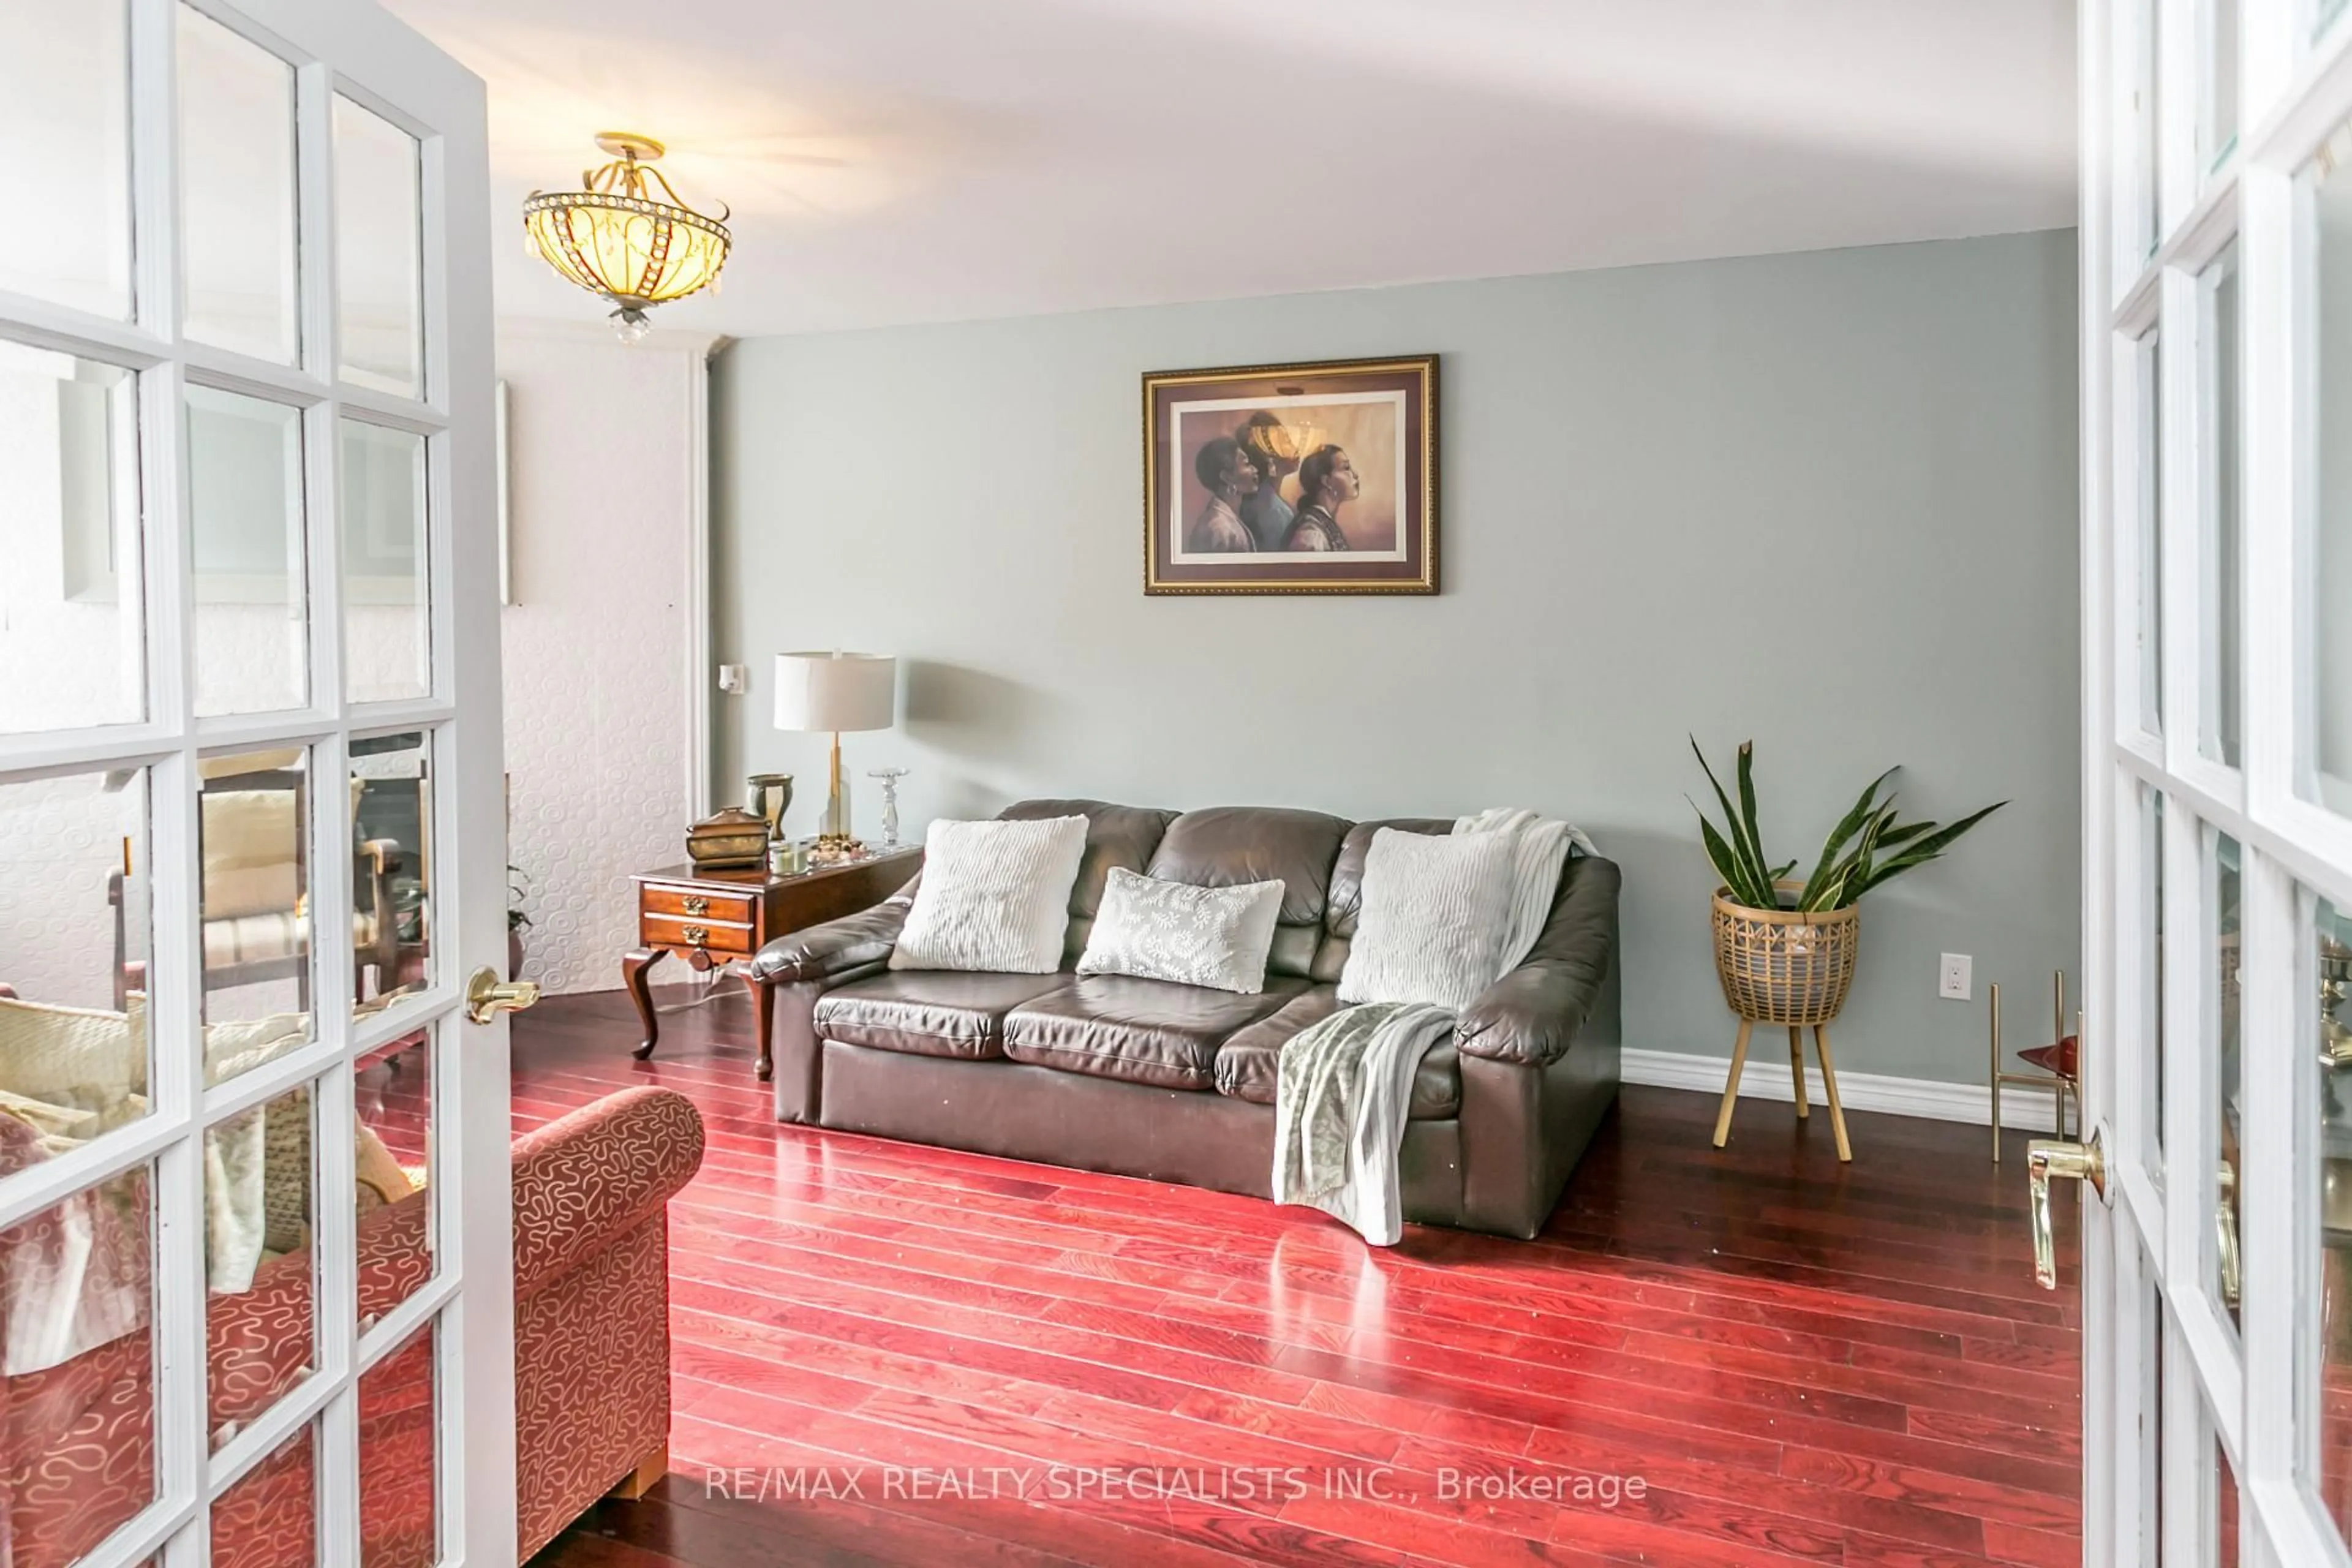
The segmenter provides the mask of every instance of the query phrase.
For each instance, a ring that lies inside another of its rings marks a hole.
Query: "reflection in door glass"
[[[2137,630],[2140,728],[2151,733],[2163,732],[2162,645],[2164,633],[2160,584],[2162,549],[2160,380],[2162,357],[2158,335],[2152,331],[2140,342],[2137,355]]]
[[[2242,849],[2237,840],[2225,834],[2215,834],[2212,890],[2215,941],[2214,1001],[2209,1014],[2212,1142],[2206,1146],[2215,1163],[2214,1212],[2209,1245],[2212,1260],[2208,1284],[2234,1323],[2239,1323],[2242,1273],[2241,1262],[2242,1126],[2242,1071],[2240,1033],[2241,908]]]
[[[352,797],[356,837],[353,927],[356,971],[355,1016],[366,1018],[397,998],[424,989],[428,984],[434,910],[431,829],[434,797],[427,736],[421,731],[351,740]]]
[[[2241,684],[2239,469],[2239,300],[2237,250],[2234,243],[2201,278],[2204,365],[2200,378],[2203,485],[2200,585],[2202,611],[2200,630],[2202,681],[2199,743],[2201,753],[2231,768],[2240,764]]]
[[[2165,1098],[2166,1043],[2164,1000],[2164,795],[2142,784],[2139,794],[2142,808],[2142,885],[2146,894],[2140,921],[2145,937],[2141,955],[2141,1004],[2144,1029],[2150,1049],[2141,1108],[2147,1131],[2145,1149],[2148,1172],[2160,1186],[2163,1180],[2162,1154]]]
[[[0,1563],[70,1563],[88,1552],[157,1496],[152,1380],[152,1167],[142,1164],[67,1197],[0,1234],[0,1279],[7,1282],[5,1373],[11,1430],[7,1480],[0,1497]],[[0,1114],[0,1176],[9,1176],[57,1156],[31,1121]]]
[[[2316,1417],[2301,1423],[2315,1438],[2307,1440],[2306,1461],[2316,1460],[2313,1480],[2341,1536],[2352,1541],[2352,915],[2324,900],[2316,903],[2314,935],[2315,968],[2309,973],[2316,987],[2317,1104],[2322,1121],[2315,1156],[2320,1160],[2320,1257],[2315,1277],[2321,1295],[2319,1312],[2303,1319],[2318,1324],[2319,1343],[2301,1360],[2306,1368],[2306,1408],[2315,1408]]]
[[[313,1568],[319,1560],[316,1521],[318,1421],[303,1426],[223,1493],[214,1504],[209,1523],[213,1568]]]
[[[143,616],[135,376],[114,365],[0,340],[0,734],[136,721],[144,716],[142,658]]]
[[[2337,130],[2316,160],[2313,198],[2316,284],[2317,343],[2314,415],[2317,496],[2312,510],[2311,566],[2303,609],[2303,640],[2311,665],[2303,777],[2305,789],[2335,812],[2352,815],[2352,616],[2340,612],[2352,599],[2352,177],[2342,166],[2352,160],[2352,125]]]
[[[301,413],[289,406],[194,385],[185,393],[191,556],[194,570],[195,713],[209,716],[298,708],[308,700],[308,584],[301,504],[302,471]]]
[[[312,1086],[304,1085],[208,1127],[205,1138],[205,1297],[209,1379],[208,1427],[211,1449],[217,1451],[271,1409],[320,1365],[312,1326],[317,1269],[310,1245],[317,1164]]]
[[[361,1568],[432,1568],[438,1555],[438,1514],[436,1483],[436,1379],[434,1328],[430,1323],[362,1375],[359,1385]]]
[[[19,239],[0,247],[0,288],[118,320],[130,316],[131,300],[129,6],[85,0],[11,0],[7,47],[0,51],[0,143],[11,151],[0,163],[0,209],[37,234],[37,244]]]
[[[2233,1468],[2218,1437],[2214,1444],[2214,1461],[2216,1475],[2216,1537],[2213,1559],[2219,1568],[2237,1568],[2240,1562],[2240,1507],[2239,1489]]]
[[[346,418],[341,422],[338,479],[344,598],[345,695],[354,702],[423,698],[430,692],[430,630],[427,589],[427,444],[424,437]]]
[[[203,966],[200,981],[206,1083],[215,1085],[315,1037],[310,1005],[312,931],[309,877],[310,752],[295,748],[204,758],[198,767],[199,885]]]
[[[185,4],[175,6],[184,279],[184,332],[192,339],[282,363],[295,363],[299,343],[296,213],[295,75],[292,66]]]

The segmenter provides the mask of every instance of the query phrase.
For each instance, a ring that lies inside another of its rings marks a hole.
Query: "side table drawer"
[[[657,913],[681,917],[699,923],[726,922],[752,924],[758,894],[713,893],[699,889],[648,884],[642,887],[641,911],[649,915]]]
[[[640,913],[640,942],[643,946],[703,950],[716,953],[750,954],[753,950],[751,925],[723,922],[713,919],[657,914],[649,910]]]

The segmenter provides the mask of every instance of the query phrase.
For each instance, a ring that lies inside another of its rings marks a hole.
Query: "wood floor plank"
[[[1542,1236],[1529,1244],[1420,1226],[1377,1250],[1318,1215],[1237,1196],[775,1123],[769,1091],[750,1075],[749,1011],[736,995],[666,1016],[660,1051],[635,1063],[635,1014],[620,993],[549,1000],[514,1027],[514,1124],[529,1129],[635,1083],[676,1088],[705,1112],[706,1163],[672,1206],[673,1473],[640,1501],[604,1501],[536,1558],[534,1568],[984,1564],[988,1567],[1487,1564],[2039,1568],[2079,1558],[2079,1322],[2071,1300],[2031,1287],[2021,1161],[1991,1167],[1978,1130],[1853,1112],[1853,1166],[1790,1116],[1746,1105],[1730,1147],[1714,1151],[1706,1096],[1628,1089]],[[809,1493],[810,1478],[856,1472],[867,1495]],[[1501,1478],[1501,1493],[1465,1495],[1463,1476]],[[1017,1486],[952,1478],[1019,1471]],[[1590,1490],[1607,1477],[1622,1492],[1605,1506]],[[390,1117],[405,1086],[382,1085]]]

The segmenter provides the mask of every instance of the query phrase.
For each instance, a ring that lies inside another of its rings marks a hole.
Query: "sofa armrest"
[[[704,1149],[703,1121],[690,1100],[674,1090],[646,1088],[624,1090],[563,1116],[515,1142],[512,1153],[515,1292],[519,1300],[560,1279],[657,1210],[698,1170]]]
[[[1598,1003],[1615,959],[1621,870],[1612,860],[1580,856],[1569,861],[1550,917],[1526,961],[1486,991],[1462,1016],[1456,1026],[1456,1047],[1463,1056],[1543,1068],[1565,1057]]]
[[[886,963],[894,948],[911,906],[911,898],[904,891],[878,906],[770,941],[751,960],[752,979],[767,985],[839,981]]]

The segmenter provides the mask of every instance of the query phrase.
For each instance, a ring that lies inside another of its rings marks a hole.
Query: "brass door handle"
[[[2028,1173],[2036,1283],[2045,1289],[2055,1289],[2056,1274],[2049,1187],[2053,1176],[2086,1182],[2104,1198],[2105,1192],[2105,1171],[2100,1130],[2094,1129],[2085,1143],[2034,1139],[2028,1146]]]
[[[465,996],[465,1011],[472,1023],[487,1026],[499,1014],[524,1010],[535,1005],[541,994],[537,983],[500,981],[496,972],[486,966],[476,971],[467,983]]]
[[[2233,1308],[2240,1304],[2242,1280],[2240,1241],[2235,1209],[2235,1174],[2232,1166],[2225,1161],[2218,1166],[2216,1195],[2217,1262],[2221,1292],[2225,1305]]]

